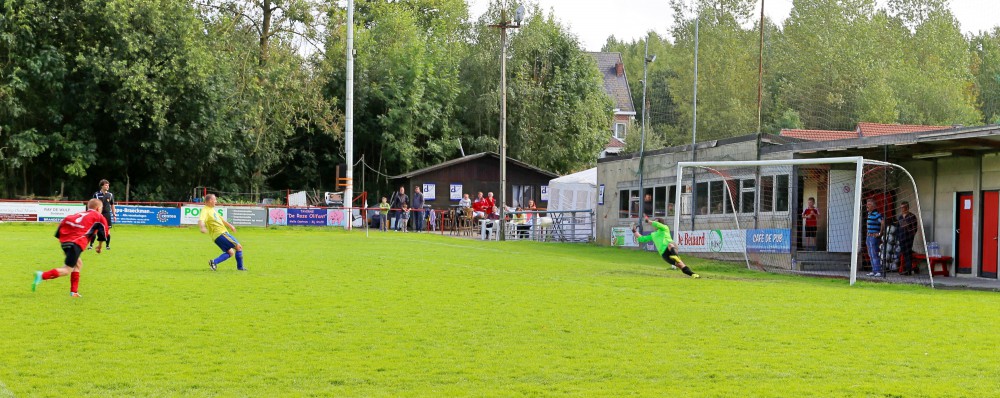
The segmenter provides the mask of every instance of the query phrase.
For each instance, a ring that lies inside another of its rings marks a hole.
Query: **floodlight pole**
[[[692,109],[693,113],[692,130],[692,144],[691,148],[692,156],[692,162],[697,161],[696,154],[697,110],[698,76],[698,56],[699,34],[699,28],[700,14],[696,17],[695,24],[694,72],[693,87],[693,94]],[[696,173],[692,172],[692,186],[691,184],[692,193],[690,201],[691,209],[691,229],[695,229],[697,194],[696,183],[697,185]],[[678,194],[678,203],[675,204],[675,213],[679,212],[679,201],[680,195]],[[681,187],[679,177],[678,180],[677,192],[680,193]]]
[[[655,54],[652,59],[649,57],[648,48],[649,35],[648,33],[645,44],[644,57],[643,94],[642,111],[642,116],[641,137],[638,175],[639,185],[639,196],[638,219],[639,217],[638,227],[639,233],[643,232],[643,227],[642,222],[644,214],[644,201],[645,196],[643,182],[644,158],[644,147],[645,141],[648,109],[646,96],[648,81],[648,66],[655,58]]]
[[[492,27],[499,28],[501,35],[501,81],[500,144],[500,186],[499,221],[499,226],[497,234],[498,240],[505,241],[505,225],[506,209],[505,205],[506,195],[506,123],[506,51],[507,29],[516,28],[520,27],[524,11],[523,6],[520,6],[515,14],[515,21],[513,22],[506,20],[506,9],[501,9],[501,23],[488,26]]]
[[[353,221],[352,213],[353,201],[353,101],[354,77],[354,48],[353,44],[354,34],[353,24],[354,0],[348,0],[347,5],[347,29],[346,72],[345,111],[345,148],[346,170],[346,184],[344,196],[345,210],[345,218],[346,222],[345,229],[351,230]],[[335,183],[339,183],[339,176],[335,176]]]

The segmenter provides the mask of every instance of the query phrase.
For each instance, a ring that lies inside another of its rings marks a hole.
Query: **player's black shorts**
[[[662,255],[662,258],[667,262],[672,265],[677,265],[677,263],[680,259],[676,250],[669,246]]]
[[[805,237],[810,238],[815,238],[817,235],[817,227],[815,226],[805,226]]]
[[[82,250],[77,244],[70,242],[60,244],[64,252],[66,257],[64,263],[67,266],[72,267],[76,266],[82,252]]]
[[[102,213],[102,214],[106,219],[109,230],[112,226],[112,215],[109,213]]]

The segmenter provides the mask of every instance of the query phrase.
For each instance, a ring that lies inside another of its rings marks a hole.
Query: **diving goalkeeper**
[[[651,222],[652,226],[657,229],[649,235],[644,236],[639,234],[635,226],[632,227],[632,231],[635,236],[638,243],[652,242],[663,259],[668,263],[681,269],[683,273],[693,278],[701,278],[698,274],[692,272],[690,268],[684,264],[678,255],[676,248],[677,247],[672,238],[671,232],[668,226],[664,224],[662,218],[658,218]],[[650,222],[649,217],[645,216],[645,221]]]

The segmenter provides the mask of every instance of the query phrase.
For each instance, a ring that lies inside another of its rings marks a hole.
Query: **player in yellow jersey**
[[[242,271],[246,271],[243,261],[243,256],[242,245],[228,232],[227,227],[235,232],[237,228],[221,217],[215,209],[217,199],[214,194],[208,194],[205,198],[205,205],[199,217],[199,226],[202,233],[207,233],[214,238],[214,242],[223,252],[220,256],[215,259],[209,261],[210,268],[214,271],[217,269],[217,265],[227,260],[231,257],[235,257],[237,264],[237,270]]]

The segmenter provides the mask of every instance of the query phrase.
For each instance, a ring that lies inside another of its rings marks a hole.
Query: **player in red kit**
[[[44,272],[36,271],[32,291],[36,290],[41,281],[71,275],[71,297],[81,297],[78,293],[78,287],[82,262],[80,256],[92,238],[96,237],[99,242],[96,248],[97,253],[102,252],[102,247],[108,236],[108,228],[107,221],[102,214],[102,202],[98,199],[91,199],[87,204],[88,210],[65,217],[61,222],[55,236],[59,239],[62,249],[65,254],[64,266]]]

